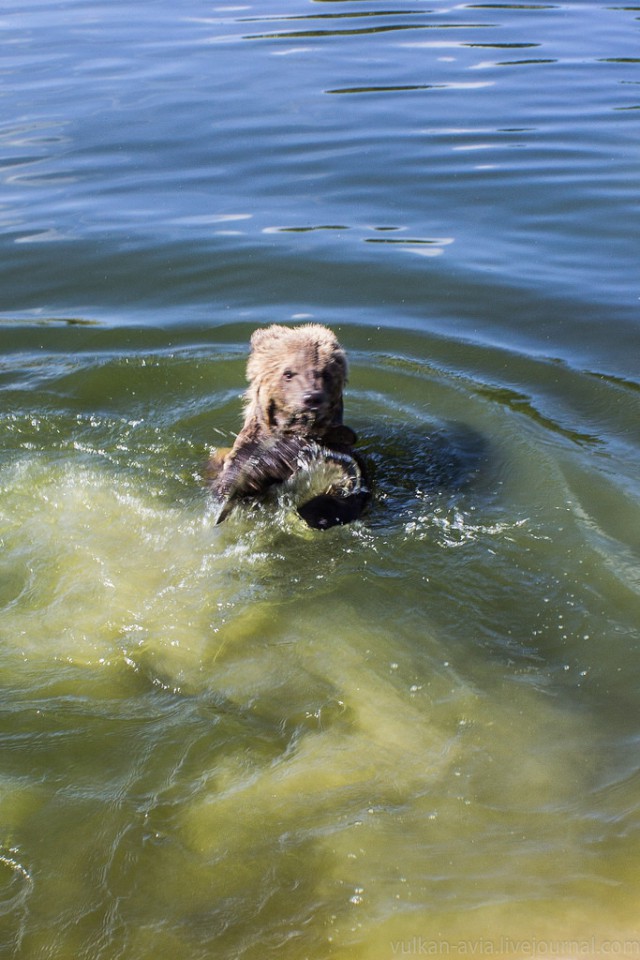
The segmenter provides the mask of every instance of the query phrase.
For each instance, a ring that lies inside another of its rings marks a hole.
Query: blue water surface
[[[585,356],[595,368],[628,374],[638,310],[638,11],[608,4],[498,4],[289,2],[275,8],[262,4],[214,5],[38,3],[5,9],[2,22],[6,55],[1,118],[4,177],[2,285],[5,315],[83,316],[116,322],[219,322],[241,311],[259,320],[318,310],[360,322],[447,332],[454,328],[477,342],[508,342],[565,357]]]

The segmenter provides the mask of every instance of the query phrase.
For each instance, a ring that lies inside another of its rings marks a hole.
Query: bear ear
[[[254,331],[250,339],[250,346],[252,351],[258,350],[263,346],[266,341],[272,342],[280,337],[287,332],[287,328],[276,324],[261,328]]]
[[[252,335],[250,341],[250,353],[246,370],[246,375],[249,382],[262,379],[266,371],[271,365],[273,359],[274,349],[280,342],[282,337],[288,333],[287,327],[279,325],[270,325],[270,326],[257,329]]]

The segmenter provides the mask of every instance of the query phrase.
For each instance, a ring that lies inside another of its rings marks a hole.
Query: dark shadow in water
[[[412,16],[420,15],[424,16],[425,10],[381,10],[351,11],[345,12],[339,12],[293,15],[284,15],[238,18],[237,23],[290,21],[340,19],[350,19],[367,17]]]
[[[4,317],[0,316],[0,324],[25,327],[52,325],[81,326],[99,326],[101,321],[74,317],[30,317],[26,320],[22,320],[11,317]]]
[[[558,9],[558,5],[553,4],[531,4],[509,3],[480,3],[469,5],[469,9],[488,9],[511,10],[533,10],[538,11],[554,9]]]
[[[411,84],[407,85],[375,86],[358,87],[338,88],[325,90],[324,92],[331,95],[342,94],[384,93],[422,91],[422,90],[441,89],[445,89],[448,84]]]
[[[332,29],[298,30],[246,35],[242,39],[249,40],[281,40],[322,38],[326,37],[357,36],[412,30],[476,28],[485,28],[491,24],[443,23],[434,24],[418,23],[410,23],[408,24],[391,24],[368,27],[345,29]]]
[[[488,459],[488,444],[485,438],[476,431],[462,424],[450,423],[427,432],[411,429],[394,430],[390,427],[383,433],[363,432],[358,449],[363,456],[370,474],[374,498],[366,522],[376,527],[377,522],[389,523],[419,502],[443,496],[448,497],[470,484]]]
[[[479,388],[478,393],[508,408],[526,416],[549,431],[564,437],[581,446],[595,446],[602,445],[603,441],[598,436],[566,428],[556,421],[543,415],[536,407],[529,396],[507,388]]]
[[[320,225],[304,226],[295,227],[296,226],[271,228],[270,232],[287,233],[302,233],[320,231],[342,231],[351,229],[348,225],[328,224],[318,224]]]

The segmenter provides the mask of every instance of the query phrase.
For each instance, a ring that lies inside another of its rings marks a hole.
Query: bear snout
[[[326,395],[324,391],[320,390],[313,390],[304,394],[302,398],[303,403],[306,408],[312,410],[316,410],[324,404],[326,403]]]

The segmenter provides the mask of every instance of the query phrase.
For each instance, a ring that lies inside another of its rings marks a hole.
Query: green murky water
[[[424,337],[394,337],[396,351],[364,349],[360,330],[341,332],[354,345],[347,408],[377,469],[377,498],[366,522],[320,534],[307,531],[284,507],[236,516],[220,527],[196,476],[215,430],[232,430],[241,412],[232,384],[239,380],[244,329],[226,328],[200,344],[129,350],[118,333],[105,334],[103,349],[85,350],[86,329],[56,330],[66,348],[12,356],[1,480],[3,753],[2,796],[3,942],[25,956],[391,956],[392,945],[414,948],[413,937],[444,944],[538,937],[631,937],[636,913],[637,574],[633,538],[639,512],[626,479],[596,433],[551,420],[554,393],[577,409],[582,399],[617,413],[612,426],[622,447],[637,418],[638,394],[630,387],[539,361],[522,362],[520,380],[538,383],[536,404],[492,382],[497,352],[460,351],[454,371],[418,356]],[[462,484],[434,487],[422,456],[437,431],[462,450],[473,470]],[[38,413],[33,411],[24,383],[37,383]]]

